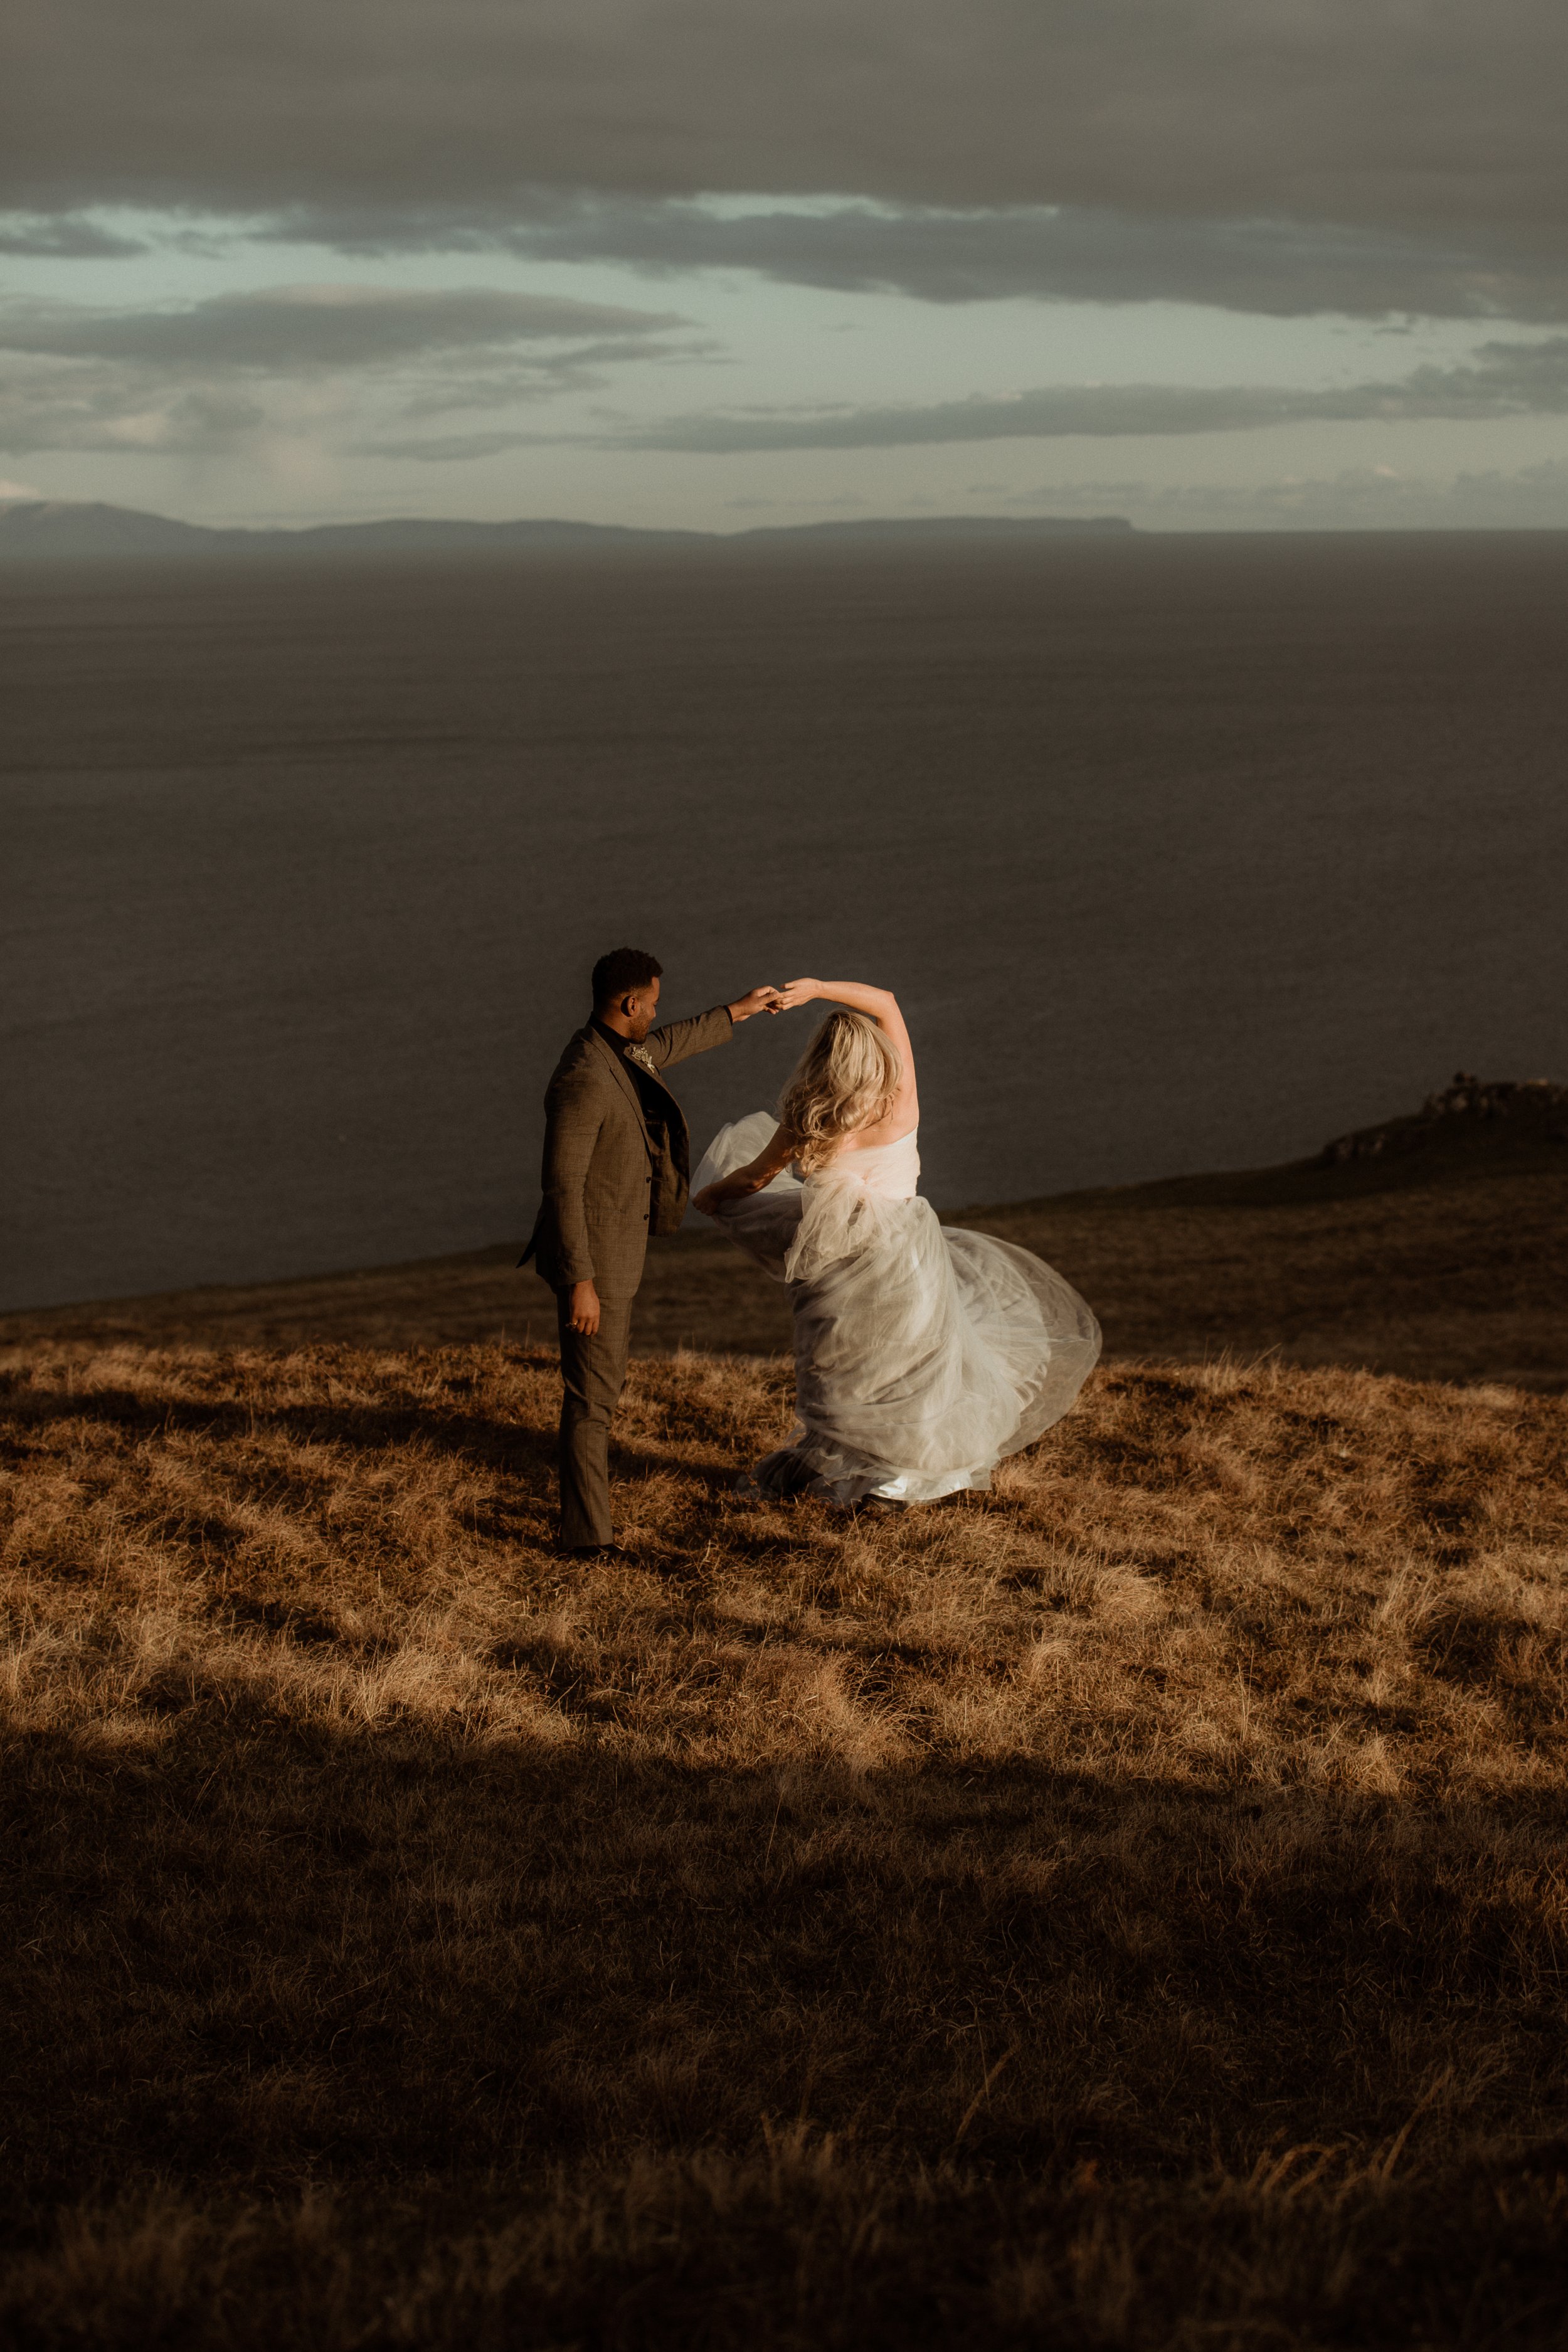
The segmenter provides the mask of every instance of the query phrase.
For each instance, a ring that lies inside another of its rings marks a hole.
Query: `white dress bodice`
[[[850,1178],[863,1184],[868,1191],[890,1200],[908,1200],[916,1197],[921,1169],[916,1128],[887,1144],[844,1150],[814,1173],[820,1181]]]

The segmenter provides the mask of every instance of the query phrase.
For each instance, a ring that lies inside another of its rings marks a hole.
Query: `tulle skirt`
[[[804,1182],[785,1172],[757,1194],[721,1204],[714,1219],[728,1237],[789,1288],[794,1319],[797,1418],[786,1447],[755,1466],[752,1477],[765,1490],[813,1489],[846,1505],[872,1496],[915,1503],[987,1486],[995,1463],[1031,1444],[1069,1410],[1099,1356],[1101,1334],[1092,1312],[1068,1282],[1032,1253],[996,1238],[942,1225],[925,1200],[887,1198],[841,1162]],[[753,1159],[775,1132],[772,1116],[759,1112],[720,1130],[693,1177],[693,1193]]]

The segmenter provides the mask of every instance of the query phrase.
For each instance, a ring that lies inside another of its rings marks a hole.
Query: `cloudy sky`
[[[866,514],[1121,512],[1151,528],[1568,523],[1568,10],[1562,0],[12,0],[0,145],[0,494],[103,499],[209,521],[299,521],[387,514],[549,515],[724,530]]]

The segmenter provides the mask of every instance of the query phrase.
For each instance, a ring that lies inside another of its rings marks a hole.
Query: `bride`
[[[846,1506],[874,1497],[912,1504],[987,1486],[996,1462],[1031,1444],[1070,1408],[1100,1351],[1095,1317],[1066,1281],[1026,1250],[989,1236],[943,1226],[919,1195],[917,1076],[908,1032],[893,994],[872,986],[798,979],[782,993],[780,1011],[819,1000],[833,1004],[782,1095],[778,1122],[759,1111],[720,1130],[693,1178],[694,1205],[791,1290],[796,1370],[796,1420],[788,1445],[755,1465],[751,1482],[769,1494],[816,1492]]]

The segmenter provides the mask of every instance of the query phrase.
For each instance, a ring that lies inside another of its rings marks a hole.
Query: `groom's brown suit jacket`
[[[602,1298],[629,1298],[640,1283],[648,1235],[677,1232],[689,1204],[689,1140],[684,1116],[658,1074],[671,1065],[728,1042],[734,1026],[727,1007],[719,1009],[657,1028],[632,1053],[660,1116],[652,1132],[638,1087],[621,1053],[592,1024],[577,1032],[568,1043],[547,1087],[542,1207],[520,1265],[534,1257],[539,1274],[557,1290],[584,1278],[593,1280]]]

